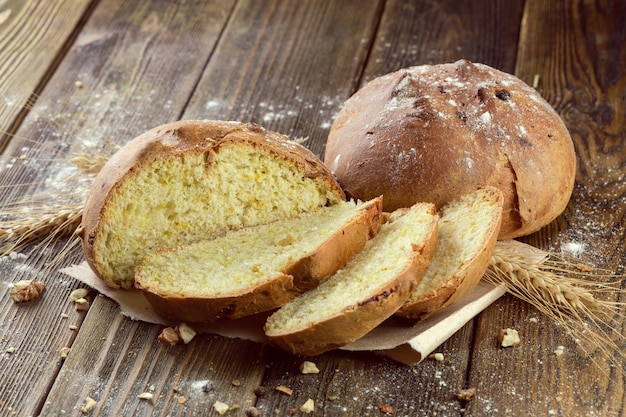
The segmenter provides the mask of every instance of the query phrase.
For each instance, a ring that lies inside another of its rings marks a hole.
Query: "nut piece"
[[[71,292],[69,298],[70,302],[74,302],[78,300],[79,299],[84,298],[88,295],[88,290],[85,288],[80,288]]]
[[[69,353],[71,349],[70,347],[64,347],[59,350],[59,354],[62,359],[65,359]]]
[[[317,374],[320,372],[318,368],[315,363],[308,361],[304,361],[300,366],[300,370],[302,374]]]
[[[554,355],[557,357],[561,356],[564,352],[565,349],[564,346],[557,346],[557,347],[554,352]]]
[[[219,415],[223,415],[228,411],[230,407],[227,404],[220,401],[216,401],[213,406],[216,411],[217,411]]]
[[[473,398],[476,393],[476,389],[474,388],[469,388],[467,389],[461,389],[457,394],[457,398],[460,400],[465,401],[469,401]]]
[[[509,347],[519,345],[521,342],[518,332],[514,329],[506,328],[508,329],[501,329],[498,334],[498,341],[501,347]]]
[[[304,413],[310,413],[314,411],[315,409],[314,403],[313,399],[309,398],[310,399],[307,399],[305,403],[300,407],[300,411]]]
[[[45,286],[42,282],[31,280],[21,280],[15,283],[14,283],[10,290],[10,297],[13,301],[17,303],[29,301],[38,298],[45,288]]]
[[[154,396],[152,393],[148,392],[142,392],[144,393],[140,393],[137,397],[142,400],[152,400],[153,396]]]
[[[85,405],[79,409],[81,413],[86,413],[96,406],[97,402],[89,396],[85,398]]]
[[[178,335],[179,335],[184,344],[188,344],[195,336],[196,335],[196,331],[185,323],[181,323],[177,328]]]
[[[158,337],[158,341],[163,345],[168,346],[173,346],[179,344],[181,340],[178,334],[174,328],[170,327],[165,327],[162,331]]]

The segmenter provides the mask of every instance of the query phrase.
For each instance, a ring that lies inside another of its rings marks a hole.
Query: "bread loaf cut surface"
[[[225,319],[233,319],[279,307],[303,292],[313,288],[344,265],[365,246],[367,240],[379,231],[382,221],[382,203],[380,198],[366,203],[342,202],[288,219],[237,230],[211,240],[204,240],[176,248],[162,250],[147,256],[136,270],[135,286],[142,289],[158,314],[175,322],[212,322]]]
[[[275,344],[294,354],[313,355],[348,344],[364,335],[394,313],[406,300],[414,290],[421,279],[435,251],[437,236],[437,216],[433,204],[419,203],[409,208],[392,213],[389,221],[382,226],[380,232],[366,244],[365,249],[353,258],[344,268],[312,290],[307,292],[280,308],[269,317],[265,326],[265,333]]]
[[[96,274],[113,288],[129,288],[133,286],[135,267],[146,255],[160,248],[190,243],[198,239],[220,235],[226,231],[282,219],[342,201],[345,195],[331,174],[313,153],[282,135],[267,131],[256,125],[233,122],[188,120],[167,124],[148,131],[123,146],[105,165],[95,180],[85,205],[82,227],[83,246],[86,259]]]
[[[429,267],[417,288],[396,314],[407,318],[418,319],[449,306],[471,291],[479,282],[487,268],[496,243],[501,222],[503,198],[500,190],[494,187],[486,187],[465,195],[460,198],[445,205],[439,212],[437,249]]]
[[[576,159],[573,143],[566,127],[557,113],[536,90],[514,76],[481,64],[461,60],[454,63],[418,66],[400,70],[374,79],[345,102],[330,130],[324,160],[349,196],[362,199],[383,195],[386,211],[409,206],[417,201],[433,202],[438,208],[477,188],[489,185],[499,188],[504,196],[503,220],[499,238],[506,239],[530,234],[551,222],[564,210],[572,193],[576,171]]]

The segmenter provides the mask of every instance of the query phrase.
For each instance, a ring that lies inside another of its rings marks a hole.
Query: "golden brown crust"
[[[537,92],[517,78],[483,65],[462,60],[455,63],[407,68],[375,79],[352,96],[345,104],[331,128],[324,160],[349,196],[364,199],[383,194],[386,211],[409,206],[417,201],[434,202],[438,207],[478,187],[492,185],[501,189],[505,199],[500,239],[522,236],[536,231],[556,218],[566,207],[572,192],[575,178],[576,160],[573,144],[566,128],[559,116]]]
[[[396,312],[413,292],[427,269],[435,252],[437,237],[437,217],[433,206],[433,221],[431,225],[431,231],[428,236],[421,244],[413,246],[413,257],[411,263],[391,281],[382,286],[372,293],[367,295],[356,305],[339,312],[333,317],[292,333],[274,334],[266,330],[266,334],[273,344],[293,354],[308,356],[314,356],[345,345],[358,339],[370,331]]]
[[[418,300],[405,303],[395,315],[411,319],[423,319],[432,314],[443,309],[461,299],[476,287],[487,269],[496,244],[501,224],[502,210],[496,210],[496,215],[491,220],[485,243],[475,255],[456,270],[443,285],[433,289]],[[501,209],[503,202],[502,193],[494,187],[484,187]]]
[[[345,195],[328,170],[316,156],[308,150],[280,134],[268,131],[257,125],[225,121],[185,120],[170,123],[160,126],[146,132],[129,142],[113,155],[95,179],[86,202],[82,222],[81,233],[85,258],[95,273],[109,285],[115,288],[120,287],[113,277],[105,276],[94,252],[94,241],[99,238],[107,205],[107,201],[115,187],[124,182],[126,177],[136,170],[140,170],[158,160],[194,153],[205,154],[209,165],[211,155],[221,147],[233,142],[238,143],[245,142],[255,147],[259,147],[278,155],[295,163],[307,177],[326,179],[327,188],[337,195],[338,199],[345,199]]]
[[[358,216],[336,232],[311,253],[287,265],[283,271],[259,285],[220,297],[196,297],[188,293],[174,294],[164,293],[153,287],[143,278],[141,264],[137,269],[135,286],[143,291],[156,313],[163,317],[180,322],[213,322],[231,319],[235,319],[280,307],[304,292],[313,288],[345,265],[355,255],[362,250],[368,240],[377,234],[380,229],[382,221],[382,197],[365,203],[360,209]],[[176,249],[164,249],[168,251]]]

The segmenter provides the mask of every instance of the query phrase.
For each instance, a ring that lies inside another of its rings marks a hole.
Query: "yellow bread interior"
[[[284,271],[286,267],[295,261],[313,252],[353,219],[357,218],[364,203],[350,201],[323,208],[292,218],[233,231],[211,240],[204,240],[177,248],[159,251],[146,257],[137,269],[136,281],[139,286],[157,294],[175,297],[218,298],[233,296],[252,291],[256,287],[271,280]]]
[[[115,277],[120,287],[132,287],[136,265],[148,254],[162,247],[170,247],[216,236],[230,230],[286,218],[340,201],[339,196],[327,186],[323,179],[307,178],[296,164],[271,152],[242,142],[220,147],[219,152],[211,154],[211,161],[207,161],[207,155],[202,152],[193,152],[162,158],[131,172],[112,192],[103,215],[107,218],[94,247],[95,259],[106,276]]]
[[[422,242],[432,233],[433,218],[432,207],[428,204],[418,204],[400,214],[396,212],[392,213],[389,222],[385,223],[375,237],[368,241],[364,249],[334,275],[314,289],[303,294],[282,307],[270,316],[265,327],[265,332],[269,337],[293,333],[312,327],[318,323],[330,320],[344,312],[357,308],[364,301],[377,294],[381,287],[393,280],[413,262],[415,254],[414,245]]]
[[[436,294],[442,287],[446,285],[455,274],[476,257],[479,252],[483,250],[494,233],[494,228],[499,225],[498,220],[502,210],[502,201],[494,189],[486,188],[467,194],[443,207],[440,211],[437,249],[430,265],[419,285],[406,303],[407,306]],[[495,230],[496,235],[499,230]]]

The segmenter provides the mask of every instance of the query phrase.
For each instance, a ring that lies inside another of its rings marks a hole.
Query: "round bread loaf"
[[[116,288],[133,287],[135,268],[146,255],[164,247],[172,247],[220,235],[227,231],[283,219],[343,201],[346,196],[327,168],[312,152],[281,134],[268,131],[256,125],[236,122],[187,120],[159,126],[133,139],[112,156],[96,177],[85,204],[81,233],[85,257],[94,272],[110,286]]]
[[[576,158],[571,138],[563,122],[553,108],[532,88],[516,77],[483,65],[461,60],[454,63],[411,67],[376,78],[354,94],[344,105],[333,124],[328,139],[324,161],[336,177],[348,196],[366,200],[383,194],[384,210],[390,211],[422,201],[434,203],[438,208],[477,188],[489,185],[498,187],[504,194],[503,216],[499,239],[518,237],[532,233],[554,220],[565,208],[573,190],[576,168]]]

